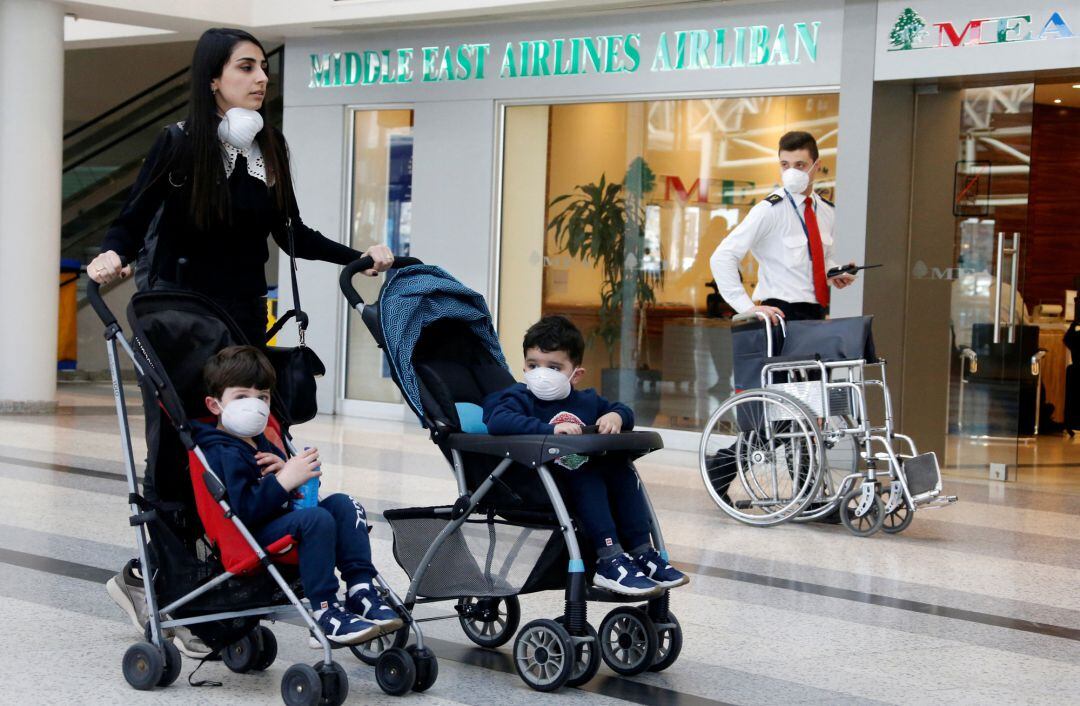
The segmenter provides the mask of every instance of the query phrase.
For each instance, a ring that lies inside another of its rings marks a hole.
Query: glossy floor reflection
[[[949,477],[945,489],[962,500],[950,508],[920,513],[905,534],[859,539],[832,525],[750,528],[725,519],[702,488],[692,453],[664,451],[648,456],[640,466],[676,562],[693,574],[692,584],[673,593],[672,606],[686,633],[682,657],[669,671],[625,679],[601,666],[600,676],[584,689],[567,689],[555,696],[531,692],[511,670],[508,646],[491,653],[471,646],[454,619],[424,624],[440,660],[440,677],[430,692],[396,699],[382,695],[371,671],[346,653],[337,653],[352,683],[350,703],[524,704],[633,702],[646,704],[1035,703],[1074,703],[1080,680],[1080,493],[1067,486],[1046,493],[1037,482],[1000,484],[971,478]],[[280,644],[280,659],[265,674],[233,675],[220,664],[208,663],[195,678],[221,679],[221,688],[192,688],[185,680],[195,663],[186,661],[181,679],[171,688],[142,694],[129,689],[120,673],[120,655],[138,637],[105,593],[103,583],[132,553],[117,427],[107,385],[68,385],[62,388],[60,411],[50,416],[0,416],[0,472],[6,489],[0,498],[0,624],[5,703],[117,703],[250,704],[277,703],[280,676],[291,662],[316,660],[302,629],[282,623],[273,626]],[[323,416],[294,430],[299,443],[321,447],[327,491],[346,491],[362,499],[376,521],[373,538],[376,562],[395,586],[404,588],[407,579],[393,561],[391,532],[379,514],[387,508],[451,503],[456,489],[440,455],[416,425]],[[522,597],[523,618],[551,617],[561,609],[561,594],[547,593]],[[420,607],[421,618],[450,614],[449,603]],[[595,626],[603,616],[602,606],[592,605],[589,619]]]

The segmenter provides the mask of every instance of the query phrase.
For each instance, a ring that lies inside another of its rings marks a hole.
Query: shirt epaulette
[[[764,200],[772,205],[776,205],[784,200],[783,196],[774,193],[765,198]]]

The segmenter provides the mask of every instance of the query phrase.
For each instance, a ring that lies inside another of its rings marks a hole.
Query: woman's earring
[[[215,87],[212,87],[211,91],[212,95],[216,95],[218,91],[219,90]]]

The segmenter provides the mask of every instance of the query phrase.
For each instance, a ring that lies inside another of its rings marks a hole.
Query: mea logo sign
[[[1074,33],[1060,12],[1054,11],[1041,23],[1032,24],[1031,14],[969,19],[959,30],[952,22],[939,22],[928,24],[918,12],[909,7],[901,12],[889,33],[889,51],[899,51],[1013,43],[1020,42],[1075,38]]]

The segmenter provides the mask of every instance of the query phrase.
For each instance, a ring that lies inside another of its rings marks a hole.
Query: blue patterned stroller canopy
[[[420,392],[420,385],[413,364],[414,350],[425,328],[437,322],[450,320],[463,321],[486,347],[496,361],[505,367],[506,363],[492,323],[491,315],[483,296],[464,285],[440,267],[422,264],[409,266],[392,272],[382,287],[379,302],[380,325],[386,357],[406,401],[426,428]]]

